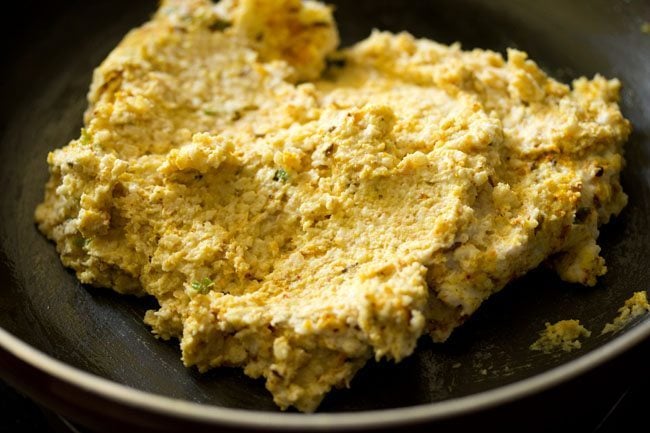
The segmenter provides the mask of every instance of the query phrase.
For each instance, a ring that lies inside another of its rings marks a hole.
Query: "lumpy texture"
[[[465,51],[408,35],[378,32],[348,49],[337,51],[338,37],[330,8],[312,1],[225,0],[217,4],[204,0],[166,0],[149,22],[129,33],[94,73],[81,136],[47,156],[51,175],[36,215],[40,230],[55,242],[63,263],[74,270],[82,283],[111,288],[121,293],[155,296],[161,308],[147,312],[145,321],[159,338],[180,340],[183,362],[202,371],[221,366],[241,366],[249,377],[263,377],[278,406],[312,412],[332,386],[345,386],[370,357],[400,360],[412,353],[422,333],[443,342],[489,295],[546,260],[565,280],[591,286],[606,270],[597,245],[598,227],[620,211],[627,201],[619,183],[622,147],[631,129],[617,107],[619,82],[601,77],[576,79],[571,87],[549,78],[524,52],[509,49],[507,56],[484,50]]]

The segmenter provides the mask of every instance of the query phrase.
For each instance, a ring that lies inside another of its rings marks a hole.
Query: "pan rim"
[[[84,391],[136,409],[184,420],[216,426],[263,429],[269,431],[292,431],[317,430],[322,428],[359,430],[376,427],[391,427],[439,420],[491,408],[545,390],[579,375],[609,360],[650,337],[650,320],[645,319],[611,341],[577,358],[534,376],[486,391],[443,401],[406,407],[355,412],[340,412],[305,414],[293,413],[281,413],[221,407],[172,398],[133,388],[93,374],[58,360],[37,349],[0,327],[0,346],[21,361],[55,378]]]

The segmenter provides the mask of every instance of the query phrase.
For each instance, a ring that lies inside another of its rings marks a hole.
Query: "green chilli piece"
[[[203,294],[207,293],[214,285],[214,283],[210,278],[206,277],[198,281],[193,281],[191,284],[191,288],[196,291]]]
[[[289,178],[289,177],[288,173],[283,169],[281,168],[277,170],[276,171],[274,175],[273,180],[278,181],[287,182]]]

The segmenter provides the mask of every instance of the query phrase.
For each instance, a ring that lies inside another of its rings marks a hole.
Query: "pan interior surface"
[[[623,82],[621,106],[635,128],[626,148],[627,165],[623,174],[623,185],[631,200],[623,213],[602,229],[600,241],[609,271],[593,289],[566,284],[544,269],[535,270],[490,299],[444,344],[434,344],[424,337],[414,354],[399,364],[388,362],[371,363],[359,372],[350,389],[333,391],[321,405],[320,412],[345,412],[404,407],[439,402],[499,388],[550,370],[605,345],[619,335],[598,333],[633,292],[646,289],[650,276],[650,171],[650,35],[641,32],[644,17],[650,17],[650,4],[642,1],[614,2],[603,0],[528,2],[462,0],[406,1],[335,1],[337,19],[344,45],[365,38],[372,28],[395,31],[407,30],[418,37],[427,37],[445,43],[460,41],[465,49],[484,48],[504,52],[508,46],[525,50],[552,76],[564,82],[583,75],[617,77]],[[145,21],[155,8],[155,2],[99,1],[59,6],[55,15],[38,17],[29,26],[30,36],[10,48],[11,61],[3,72],[0,159],[3,190],[0,194],[0,326],[34,347],[71,366],[142,391],[193,402],[231,408],[277,411],[262,382],[250,379],[237,369],[218,369],[202,375],[181,365],[177,343],[155,340],[141,320],[146,310],[152,307],[152,300],[124,297],[107,290],[80,286],[74,275],[62,267],[53,245],[40,235],[33,223],[33,209],[41,201],[47,174],[46,153],[78,136],[92,71],[129,29]],[[594,332],[579,351],[550,355],[528,350],[545,323],[564,319],[577,319]],[[649,329],[647,319],[632,325]]]

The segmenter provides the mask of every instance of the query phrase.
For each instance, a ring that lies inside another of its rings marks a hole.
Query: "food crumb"
[[[460,368],[462,364],[460,363],[454,363],[452,366],[453,370],[454,369]]]
[[[642,23],[640,27],[641,32],[643,33],[650,34],[650,22],[649,22],[645,21],[647,22]]]
[[[622,329],[630,322],[634,319],[650,311],[650,305],[648,302],[647,295],[645,291],[634,292],[631,298],[627,299],[622,307],[618,310],[619,314],[611,323],[606,324],[601,332],[601,335],[608,333],[620,331]]]
[[[539,339],[530,346],[530,350],[542,351],[545,353],[549,353],[555,350],[562,350],[566,352],[581,348],[581,342],[578,340],[582,337],[589,337],[592,333],[581,325],[579,320],[561,320],[554,324],[546,323],[545,330],[541,331]]]

